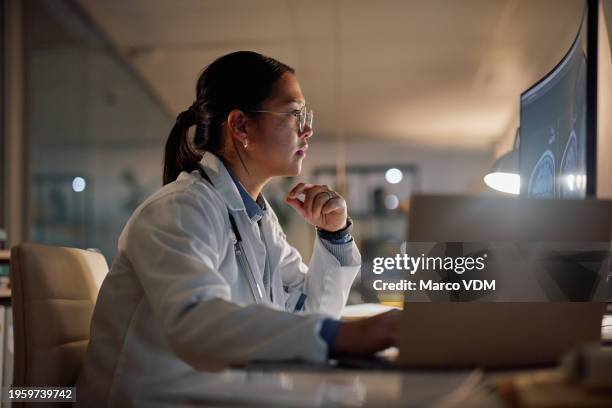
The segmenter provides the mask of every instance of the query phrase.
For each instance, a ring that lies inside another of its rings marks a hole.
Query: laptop
[[[407,296],[402,313],[398,357],[393,363],[402,366],[451,367],[473,365],[490,367],[509,366],[531,366],[558,362],[563,354],[585,343],[600,343],[602,319],[607,305],[603,302],[442,302],[413,301]],[[435,195],[421,195],[412,197],[408,223],[408,241],[414,242],[609,242],[612,234],[612,202],[592,199],[580,200],[563,200]],[[599,286],[608,285],[607,276],[599,279]]]

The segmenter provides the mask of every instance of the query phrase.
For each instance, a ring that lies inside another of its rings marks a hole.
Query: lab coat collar
[[[232,177],[222,161],[215,155],[209,152],[205,152],[200,162],[217,190],[223,198],[228,208],[233,211],[247,211],[245,204],[240,194],[237,184],[233,181]],[[257,200],[260,207],[264,209],[262,217],[252,217],[247,214],[251,223],[256,222],[265,217],[268,211],[264,211],[269,207],[269,203],[261,193]]]
[[[205,152],[200,162],[214,186],[223,198],[228,208],[233,211],[246,211],[244,203],[240,195],[237,187],[222,161],[215,155],[209,152]]]
[[[236,177],[230,169],[226,167],[226,169],[230,175],[237,188],[242,199],[248,216],[252,222],[257,222],[263,218],[266,207],[265,202],[261,193],[258,196],[256,201],[251,198],[250,194],[246,190],[242,184]]]

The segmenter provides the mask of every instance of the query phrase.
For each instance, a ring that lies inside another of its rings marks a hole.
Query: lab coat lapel
[[[259,235],[258,227],[257,223],[251,222],[246,213],[246,211],[232,211],[232,214],[236,220],[237,226],[241,234],[243,247],[246,256],[248,260],[249,264],[253,271],[253,275],[255,280],[264,294],[264,302],[270,302],[265,295],[263,280],[263,274],[266,251]],[[248,271],[241,271],[241,273],[248,273]]]
[[[206,173],[213,183],[215,190],[220,193],[228,208],[233,211],[239,211],[246,212],[244,205],[237,188],[225,166],[219,158],[211,153],[205,152],[200,163],[203,167]]]
[[[263,278],[263,273],[265,266],[266,248],[261,240],[257,223],[250,220],[247,214],[244,204],[236,186],[225,166],[219,158],[212,153],[206,152],[203,156],[201,163],[212,182],[215,188],[221,195],[237,223],[238,229],[242,237],[242,242],[244,250],[251,268],[252,268],[255,280],[262,290],[264,289]]]
[[[282,278],[278,263],[279,257],[276,245],[277,237],[275,237],[275,229],[278,228],[276,219],[268,202],[266,200],[266,207],[267,209],[261,222],[261,226],[265,241],[267,245],[267,257],[269,262],[271,277],[270,276],[271,287],[274,303],[284,308],[284,300],[285,296],[282,284]]]
[[[259,230],[259,225],[255,222],[251,222],[245,212],[244,217],[249,225],[245,227],[249,228],[249,245],[252,247],[254,255],[253,259],[255,260],[257,267],[258,272],[259,272],[258,276],[263,288],[263,274],[265,266],[266,251],[266,247],[262,241]]]

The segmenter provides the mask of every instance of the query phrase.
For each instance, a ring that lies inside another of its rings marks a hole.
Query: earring
[[[243,145],[245,149],[246,149],[248,145],[248,141],[246,138]]]

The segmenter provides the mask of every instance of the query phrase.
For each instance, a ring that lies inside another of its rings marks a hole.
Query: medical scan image
[[[559,193],[561,198],[576,198],[581,196],[580,188],[582,184],[582,180],[578,163],[578,150],[576,132],[572,131],[566,145],[561,162],[560,167]]]
[[[562,61],[548,74],[521,95],[521,117],[519,149],[519,171],[521,178],[521,195],[537,198],[580,198],[586,196],[586,140],[587,136],[586,121],[587,106],[586,95],[586,55],[582,47],[581,34],[576,39],[571,49]]]
[[[553,154],[550,150],[546,150],[537,163],[529,179],[528,188],[528,194],[530,197],[541,198],[553,198],[555,195],[555,159]]]

